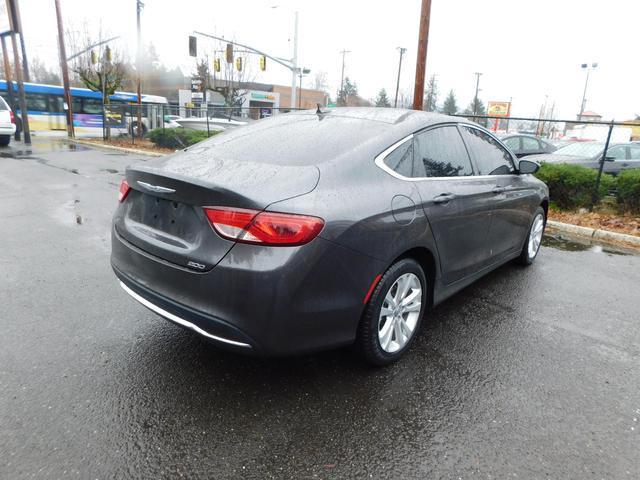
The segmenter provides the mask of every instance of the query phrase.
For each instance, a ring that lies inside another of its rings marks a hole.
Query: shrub
[[[542,165],[536,176],[548,185],[550,199],[559,209],[572,209],[591,206],[598,172],[596,170],[573,164],[547,164]],[[614,186],[615,180],[611,175],[603,174],[596,201],[600,201]]]
[[[181,128],[158,128],[149,132],[149,137],[152,142],[159,147],[178,149],[185,148],[208,138],[207,132]],[[211,132],[210,136],[211,136],[218,132]]]
[[[618,203],[622,205],[623,209],[635,212],[640,212],[640,169],[636,170],[629,170],[619,173],[617,180],[617,197]]]

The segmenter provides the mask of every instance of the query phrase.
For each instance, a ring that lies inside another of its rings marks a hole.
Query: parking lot
[[[2,151],[0,163],[0,478],[640,478],[640,447],[640,255],[549,237],[531,269],[505,265],[427,314],[426,323],[410,354],[394,366],[377,370],[366,365],[348,349],[294,358],[264,360],[223,352],[145,309],[121,290],[109,266],[110,218],[116,204],[118,184],[127,164],[150,159],[41,140],[30,153],[18,145]]]

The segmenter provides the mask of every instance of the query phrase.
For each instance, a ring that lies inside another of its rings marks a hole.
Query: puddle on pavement
[[[560,250],[574,252],[580,252],[585,251],[615,255],[628,255],[639,254],[633,250],[622,247],[615,247],[594,242],[587,239],[581,239],[574,237],[570,237],[560,234],[555,234],[546,233],[543,238],[542,245],[548,247]]]

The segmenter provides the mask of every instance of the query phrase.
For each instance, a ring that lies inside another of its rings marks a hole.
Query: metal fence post
[[[594,191],[593,193],[591,206],[590,210],[592,211],[594,207],[598,200],[599,194],[599,190],[605,161],[607,161],[606,158],[614,125],[614,120],[612,120],[610,124],[604,148],[602,155],[600,159],[597,177]]]

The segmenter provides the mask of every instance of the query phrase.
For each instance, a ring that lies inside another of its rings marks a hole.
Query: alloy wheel
[[[388,353],[393,353],[402,349],[412,337],[418,322],[422,304],[422,288],[419,278],[413,273],[406,273],[398,277],[387,292],[384,298],[379,317],[378,326],[378,338],[381,348]]]
[[[544,227],[544,219],[542,214],[538,214],[535,218],[532,225],[530,232],[528,243],[528,253],[530,258],[534,258],[537,253],[541,243]]]

